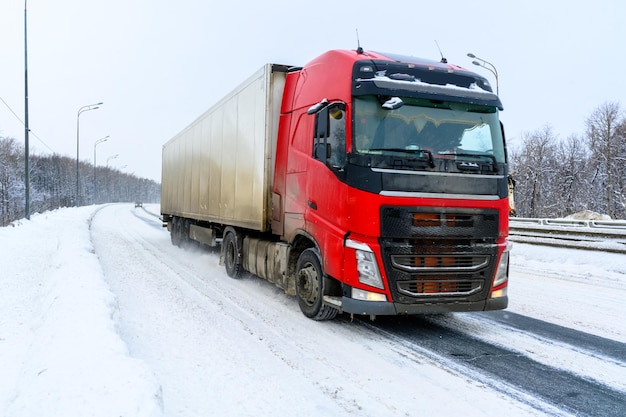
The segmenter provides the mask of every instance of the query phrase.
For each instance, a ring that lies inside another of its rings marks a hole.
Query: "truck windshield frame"
[[[458,156],[464,158],[488,159],[497,163],[506,163],[505,145],[497,110],[494,106],[399,96],[404,104],[398,108],[391,110],[383,108],[382,104],[387,102],[393,97],[377,95],[362,95],[353,97],[353,131],[352,152],[356,154],[429,159],[449,159]]]

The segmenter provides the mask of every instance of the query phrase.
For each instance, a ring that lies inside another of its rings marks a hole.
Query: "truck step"
[[[327,305],[331,306],[339,310],[340,312],[342,309],[342,304],[341,297],[324,295],[323,298],[323,302]]]

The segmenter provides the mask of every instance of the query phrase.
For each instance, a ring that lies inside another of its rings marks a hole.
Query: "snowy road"
[[[228,278],[219,263],[218,253],[187,251],[172,246],[157,217],[123,204],[100,209],[91,224],[92,239],[109,285],[118,298],[120,331],[132,357],[145,361],[162,386],[165,416],[246,415],[357,415],[361,416],[412,415],[618,415],[620,404],[626,403],[625,326],[620,318],[624,317],[624,275],[618,270],[608,277],[591,275],[597,266],[572,278],[561,265],[524,263],[523,271],[512,269],[511,310],[556,322],[571,337],[590,330],[601,337],[591,338],[599,343],[608,338],[608,348],[582,345],[560,336],[541,333],[542,320],[535,333],[532,319],[514,314],[460,314],[425,317],[350,322],[347,317],[331,322],[314,322],[301,315],[295,300],[258,278],[250,277],[237,281]],[[598,312],[587,311],[609,296],[611,303]],[[566,330],[569,317],[578,332]],[[571,297],[570,286],[585,293]],[[531,297],[543,293],[537,301]]]
[[[442,318],[422,318],[406,320],[388,320],[383,324],[377,324],[376,328],[385,330],[400,343],[413,346],[415,350],[477,380],[492,388],[506,392],[513,397],[547,411],[553,408],[552,413],[563,410],[578,415],[594,415],[601,416],[620,415],[626,402],[626,395],[623,391],[610,388],[616,385],[623,385],[620,381],[607,379],[602,383],[588,379],[590,373],[579,367],[574,360],[570,363],[575,371],[565,368],[553,367],[551,363],[533,359],[526,346],[515,342],[501,345],[480,339],[482,327],[496,327],[498,332],[511,334],[510,329],[499,328],[495,322],[488,319],[481,323],[481,327],[468,332],[465,320],[452,321],[447,317]],[[562,360],[563,355],[578,356],[588,367],[592,361],[604,369],[600,373],[597,367],[592,368],[594,377],[602,381],[602,373],[614,371],[618,379],[624,359],[623,344],[591,336],[591,342],[584,351],[578,341],[588,341],[589,335],[541,322],[533,321],[531,326],[519,331],[529,338],[538,338],[537,328],[541,331],[545,325],[556,332],[547,338],[541,338],[548,347],[557,344],[561,345],[561,352],[553,349],[553,355]],[[518,328],[520,323],[529,324],[527,318],[510,313],[502,313],[500,318]],[[573,343],[568,346],[562,340],[566,338]],[[495,313],[485,313],[485,317],[493,317]],[[597,351],[603,351],[604,357],[598,355]],[[605,365],[608,359],[613,365]],[[568,337],[572,332],[575,337]]]

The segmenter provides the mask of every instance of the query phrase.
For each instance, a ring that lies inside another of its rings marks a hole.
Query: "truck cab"
[[[410,314],[501,309],[507,307],[508,261],[508,216],[507,159],[504,132],[498,116],[503,106],[485,78],[451,64],[383,53],[351,51],[331,51],[287,75],[281,110],[272,196],[272,232],[290,244],[297,297],[306,315],[313,318],[327,317],[330,310],[369,315]],[[299,268],[297,258],[307,249],[309,270]]]

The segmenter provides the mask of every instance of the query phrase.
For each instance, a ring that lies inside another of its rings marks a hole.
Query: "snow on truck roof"
[[[383,52],[348,50],[331,50],[319,56],[304,66],[303,71],[311,70],[329,65],[333,67],[335,78],[340,72],[351,71],[352,82],[356,85],[360,82],[368,87],[361,88],[359,92],[353,89],[353,94],[373,93],[373,89],[398,90],[399,94],[403,93],[414,94],[435,99],[444,96],[452,100],[458,99],[459,101],[491,106],[503,109],[502,104],[486,78],[459,66],[445,62],[411,56]]]

